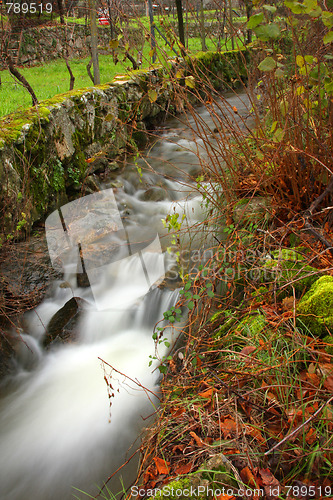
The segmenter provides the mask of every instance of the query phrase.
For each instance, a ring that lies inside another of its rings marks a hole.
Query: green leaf
[[[296,58],[296,63],[298,67],[303,67],[305,63],[304,58],[303,56],[299,55],[297,55]]]
[[[254,29],[254,31],[256,35],[259,39],[263,41],[267,41],[271,39],[277,39],[280,35],[281,32],[279,26],[275,23],[271,23],[267,25],[261,25]]]
[[[271,13],[275,13],[277,9],[275,6],[271,5],[263,5],[263,8],[266,10]]]
[[[213,296],[214,298],[214,292],[211,290],[207,290],[207,293],[208,297],[212,298]]]
[[[325,85],[325,88],[326,92],[331,93],[333,93],[333,81],[329,81],[331,82],[325,83],[324,87]]]
[[[331,12],[325,11],[323,12],[322,13],[322,21],[325,26],[329,28],[329,29],[333,27],[333,13]]]
[[[271,133],[273,133],[275,130],[278,123],[277,121],[274,121],[271,127],[270,132]]]
[[[333,42],[333,31],[328,32],[324,37],[323,40],[324,44],[327,44]]]
[[[283,129],[279,128],[275,131],[273,138],[273,141],[277,143],[281,142],[283,140],[284,134],[285,133]]]
[[[247,27],[248,29],[252,29],[256,27],[262,22],[264,18],[264,14],[263,13],[259,13],[259,14],[252,15],[247,23]]]
[[[302,14],[305,12],[306,8],[306,6],[296,1],[289,1],[285,0],[284,2],[285,6],[291,10],[294,14]]]
[[[156,101],[158,96],[157,91],[153,89],[149,89],[151,90],[148,90],[148,97],[150,102],[152,103]]]
[[[184,287],[184,290],[189,290],[191,286],[191,282],[190,281],[186,283]]]
[[[279,68],[278,68],[275,73],[275,76],[278,78],[284,77],[285,75],[285,73],[283,69]]]
[[[190,88],[195,88],[195,80],[193,76],[187,76],[185,79],[185,85]]]
[[[273,70],[275,69],[277,65],[275,60],[271,57],[266,57],[258,66],[258,68],[262,71],[268,72]]]
[[[188,308],[188,309],[192,310],[194,307],[194,302],[192,301],[190,301],[187,306]]]

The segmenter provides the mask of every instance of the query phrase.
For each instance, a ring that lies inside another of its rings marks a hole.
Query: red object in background
[[[99,24],[102,25],[109,25],[109,20],[105,17],[100,17],[99,20]]]

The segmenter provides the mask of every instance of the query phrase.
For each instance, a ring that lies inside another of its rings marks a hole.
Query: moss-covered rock
[[[292,288],[294,288],[297,296],[300,297],[304,291],[310,287],[317,279],[317,269],[307,264],[305,256],[295,249],[280,249],[272,252],[266,259],[261,268],[261,282],[270,283],[274,285],[278,298],[281,300],[292,292]]]
[[[313,284],[309,290],[300,301],[297,307],[297,318],[300,325],[304,324],[309,329],[311,333],[318,336],[325,337],[329,333],[333,336],[333,277],[325,275],[321,277]]]

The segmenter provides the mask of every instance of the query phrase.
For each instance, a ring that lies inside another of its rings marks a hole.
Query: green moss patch
[[[322,337],[326,337],[329,333],[333,335],[333,276],[322,276],[311,286],[310,290],[306,293],[297,306],[297,317],[300,324],[304,324],[310,331],[313,334]]]
[[[318,270],[315,268],[307,264],[305,256],[294,249],[282,249],[271,252],[270,258],[268,258],[264,263],[262,267],[262,282],[273,282],[277,290],[277,295],[280,300],[291,293],[295,289],[296,294],[298,297],[316,281]]]

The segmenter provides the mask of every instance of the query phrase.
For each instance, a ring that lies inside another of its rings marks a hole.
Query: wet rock
[[[0,322],[4,325],[8,322],[12,324],[19,315],[37,306],[47,294],[48,286],[52,280],[61,278],[62,275],[54,270],[50,261],[47,244],[45,238],[34,238],[29,242],[23,242],[8,246],[5,251],[0,254]]]
[[[155,186],[148,189],[144,192],[142,197],[143,201],[162,201],[166,199],[167,195],[166,191],[162,188]]]
[[[74,341],[76,339],[78,332],[77,327],[80,316],[87,303],[84,299],[77,297],[72,297],[51,319],[47,327],[43,345],[47,348],[52,344]]]

